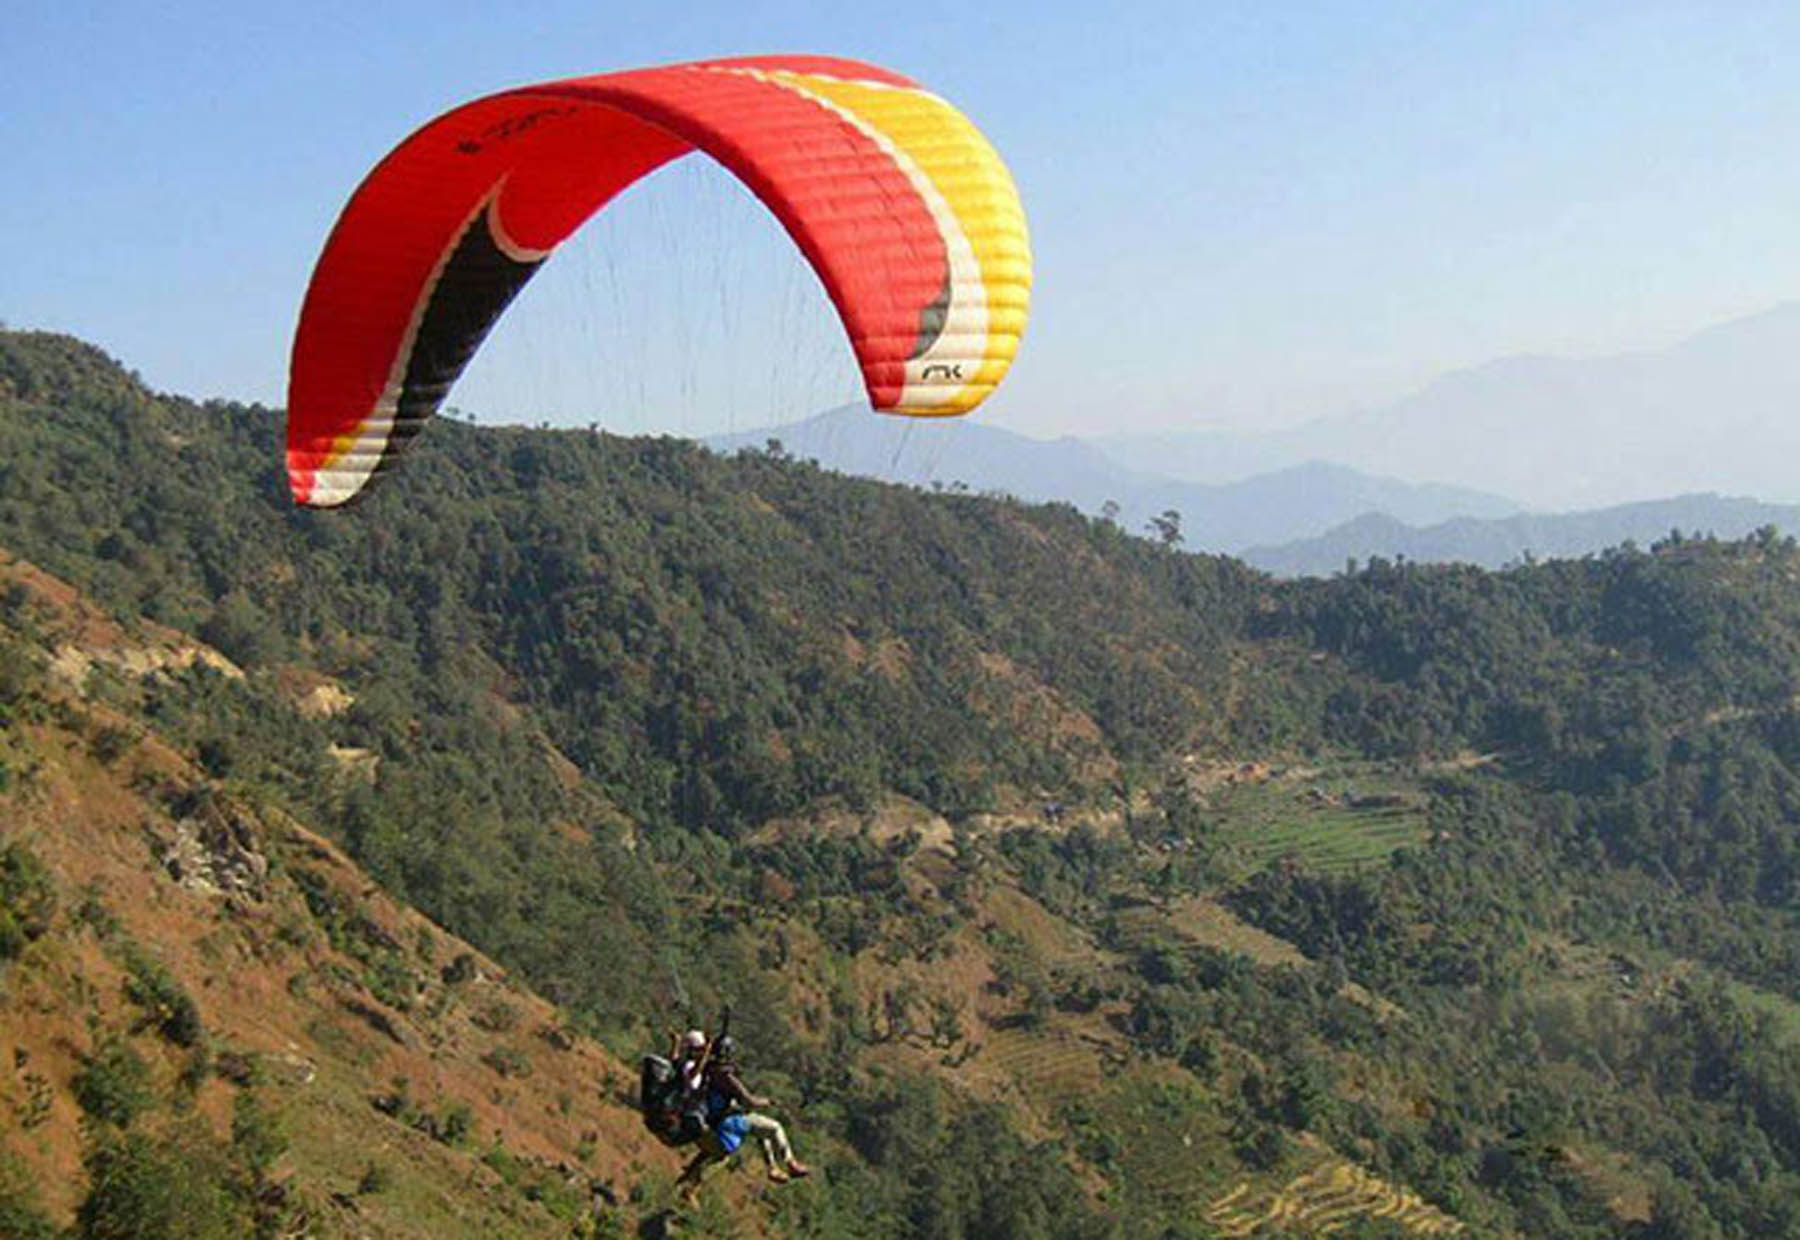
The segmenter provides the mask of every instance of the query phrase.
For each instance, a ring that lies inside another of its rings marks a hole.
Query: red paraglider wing
[[[289,394],[288,473],[295,500],[318,507],[344,503],[389,464],[435,410],[499,315],[554,248],[619,192],[667,161],[701,149],[744,181],[777,216],[817,271],[846,326],[874,408],[917,414],[965,413],[993,390],[1015,352],[1028,300],[1030,264],[1022,211],[1004,166],[975,129],[950,106],[891,72],[855,62],[816,57],[759,57],[614,73],[523,88],[466,104],[423,127],[380,163],[348,203],[315,269],[295,339]]]

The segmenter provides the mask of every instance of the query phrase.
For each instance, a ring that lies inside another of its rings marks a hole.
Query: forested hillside
[[[80,866],[34,803],[75,773],[43,730],[57,711],[106,712],[121,736],[167,746],[195,789],[317,830],[391,894],[499,961],[557,1007],[557,1028],[595,1036],[625,1060],[729,1000],[755,1076],[780,1098],[818,1177],[765,1195],[712,1189],[689,1234],[1023,1237],[1271,1235],[1770,1236],[1800,1232],[1800,925],[1800,554],[1774,530],[1737,544],[1685,540],[1497,572],[1382,563],[1330,580],[1278,584],[1231,560],[1184,555],[1063,509],[848,480],[771,450],[720,458],[684,442],[434,424],[391,478],[349,512],[300,512],[287,503],[275,411],[159,396],[79,341],[0,333],[0,546],[73,586],[123,635],[110,647],[15,586],[6,595],[6,771],[0,1029],[22,1029],[23,995],[41,1006],[54,951],[87,941]],[[574,1235],[655,1223],[675,1155],[635,1154],[640,1200],[554,1215]],[[72,1197],[34,1204],[14,1174],[0,1201],[42,1234],[113,1235]],[[179,1099],[85,1138],[94,1183],[116,1143],[179,1128]],[[357,1000],[379,1015],[411,1003],[397,964],[370,948]],[[253,1175],[328,1186],[330,1174],[298,1143]],[[175,662],[104,656],[179,634],[218,655]],[[388,1209],[389,1234],[455,1234],[456,1223]],[[72,1092],[111,1044],[96,1039],[48,1089]],[[0,1145],[29,1168],[48,1158],[25,1125]],[[592,1143],[563,1153],[570,1167],[626,1164]],[[173,827],[194,814],[166,798],[146,814]],[[354,1225],[318,1209],[315,1234]]]

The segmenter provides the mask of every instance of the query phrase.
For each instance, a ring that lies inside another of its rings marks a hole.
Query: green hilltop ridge
[[[649,1235],[1038,1238],[1269,1236],[1715,1237],[1800,1235],[1800,552],[1771,530],[1745,541],[1683,540],[1495,571],[1377,561],[1334,579],[1278,582],[1236,561],[1157,546],[1069,509],[851,480],[765,450],[720,457],[687,442],[438,423],[354,510],[305,513],[287,502],[275,411],[155,394],[92,346],[52,334],[0,333],[0,1051],[0,1233],[32,1237]],[[672,1211],[677,1158],[638,1130],[626,1097],[635,1056],[729,1001],[753,1085],[777,1098],[813,1178],[774,1190],[749,1170],[715,1172],[692,1211]]]

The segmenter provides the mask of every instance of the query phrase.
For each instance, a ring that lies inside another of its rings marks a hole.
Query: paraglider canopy
[[[1015,354],[1028,309],[1031,264],[1023,211],[1005,166],[980,133],[951,105],[897,74],[861,62],[813,56],[765,56],[658,67],[538,84],[475,100],[429,123],[389,154],[357,190],[338,221],[314,272],[296,333],[289,384],[287,466],[293,498],[309,506],[342,505],[389,465],[439,405],[499,315],[556,246],[625,188],[672,159],[701,150],[742,180],[775,215],[817,272],[849,335],[873,409],[917,416],[965,414],[994,390]]]

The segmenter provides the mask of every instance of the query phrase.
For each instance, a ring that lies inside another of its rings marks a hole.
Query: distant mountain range
[[[1372,511],[1317,536],[1276,546],[1250,547],[1239,553],[1247,562],[1279,575],[1327,575],[1345,568],[1346,560],[1401,556],[1418,562],[1467,562],[1495,569],[1529,555],[1539,558],[1574,558],[1631,540],[1644,545],[1668,536],[1671,531],[1736,539],[1764,526],[1774,526],[1786,533],[1800,531],[1800,505],[1782,505],[1712,494],[1698,494],[1561,515],[1521,514],[1499,519],[1460,518],[1417,528]]]
[[[1218,486],[1189,482],[1124,467],[1091,444],[1078,439],[1037,440],[975,421],[887,418],[853,406],[833,410],[801,422],[707,439],[708,447],[727,453],[779,440],[785,452],[837,471],[911,485],[965,486],[975,492],[1000,491],[1028,500],[1066,502],[1091,515],[1100,515],[1109,501],[1119,506],[1116,520],[1129,531],[1142,532],[1152,517],[1172,508],[1181,514],[1185,547],[1232,553],[1250,545],[1283,543],[1312,536],[1369,512],[1384,512],[1406,523],[1426,525],[1463,515],[1497,519],[1520,512],[1519,506],[1506,498],[1472,488],[1403,482],[1312,460]]]
[[[1776,501],[1800,501],[1800,416],[1800,302],[1714,327],[1666,349],[1581,360],[1525,355],[1450,374],[1410,396],[1377,408],[1261,434],[1213,430],[1113,435],[1094,442],[1123,465],[1213,485],[1310,461],[1325,461],[1388,478],[1430,481],[1501,492],[1536,510],[1590,509],[1705,491],[1758,495]]]
[[[1763,525],[1800,530],[1800,502],[1800,481],[1800,424],[1794,394],[1800,391],[1800,302],[1715,327],[1667,349],[1587,360],[1519,356],[1451,374],[1407,398],[1360,413],[1262,434],[1210,430],[1036,440],[974,421],[885,418],[848,406],[793,424],[710,439],[709,446],[727,452],[779,440],[787,452],[832,469],[902,483],[1000,491],[1028,500],[1065,502],[1096,516],[1113,504],[1122,527],[1140,533],[1166,509],[1180,512],[1186,547],[1234,554],[1281,574],[1323,574],[1373,555],[1498,566],[1529,555],[1578,557],[1627,540],[1654,541],[1674,528],[1735,538]]]

